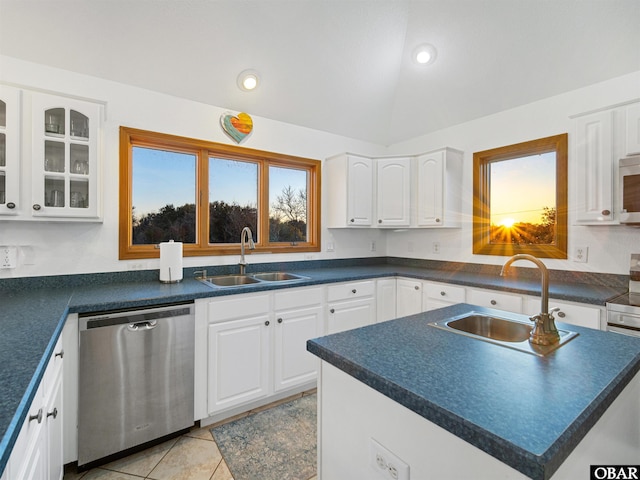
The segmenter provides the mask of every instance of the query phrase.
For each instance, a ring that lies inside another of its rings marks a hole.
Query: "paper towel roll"
[[[173,283],[180,282],[183,278],[183,246],[182,242],[175,242],[171,240],[168,242],[164,242],[160,243],[160,274],[159,272],[160,281],[164,283]]]

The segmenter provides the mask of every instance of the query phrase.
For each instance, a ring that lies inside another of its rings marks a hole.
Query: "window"
[[[538,257],[555,258],[567,258],[567,134],[559,135],[474,153],[474,207],[473,254],[510,256],[519,253],[527,253]]]
[[[171,240],[183,242],[184,256],[238,254],[241,230],[247,225],[251,228],[257,251],[277,253],[320,251],[320,161],[122,127],[120,133],[120,259],[151,258],[159,256],[158,243]]]

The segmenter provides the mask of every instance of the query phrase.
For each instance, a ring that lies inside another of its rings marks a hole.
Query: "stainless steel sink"
[[[469,312],[462,315],[445,320],[433,322],[428,325],[479,340],[499,345],[520,351],[540,356],[544,356],[560,347],[576,336],[576,332],[559,329],[560,341],[556,344],[545,346],[533,344],[528,340],[533,324],[476,312]]]
[[[308,277],[293,274],[285,272],[264,272],[266,273],[261,273],[242,275],[236,275],[232,274],[228,275],[210,276],[198,279],[209,286],[222,287],[228,287],[250,285],[261,283],[280,282],[308,279]]]
[[[297,275],[285,272],[266,272],[264,273],[250,274],[251,277],[262,281],[275,282],[283,281],[296,280],[308,278]]]
[[[259,280],[246,275],[222,275],[218,276],[208,277],[201,279],[204,283],[209,283],[216,286],[235,286],[252,284],[259,283]]]

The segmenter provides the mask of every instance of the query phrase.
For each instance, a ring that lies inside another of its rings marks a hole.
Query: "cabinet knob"
[[[282,318],[278,318],[277,321],[280,325],[283,321],[283,320]]]
[[[497,301],[492,299],[490,302],[490,304],[495,306],[496,304],[497,306]]]
[[[419,290],[420,288],[420,287],[416,285],[415,287],[414,285],[414,289],[416,290]]]
[[[8,209],[14,209],[16,206],[17,205],[13,202],[8,202],[6,205]]]
[[[565,318],[566,316],[565,312],[559,311],[557,314],[557,316],[561,318]]]
[[[56,407],[54,407],[53,411],[47,413],[47,418],[52,416],[55,420],[58,414],[58,411]]]
[[[264,322],[265,326],[269,326],[270,324],[270,323],[268,320]]]
[[[382,222],[381,218],[380,220],[379,218],[378,223],[381,224]]]
[[[62,359],[64,356],[64,349],[62,349],[62,350],[54,355],[54,357],[60,357]]]
[[[352,289],[352,293],[355,294],[357,293],[357,290],[356,289]]]
[[[606,209],[601,212],[603,216],[609,216],[611,213],[611,211],[607,209]]]
[[[34,204],[32,208],[37,211],[41,210],[41,208],[42,208],[40,204]]]
[[[351,218],[350,221],[352,223],[354,223],[355,219],[353,218]]]
[[[335,309],[331,308],[333,309],[330,309],[330,313],[333,313],[331,314],[335,313]]]
[[[38,413],[34,415],[29,415],[28,420],[30,422],[34,420],[37,420],[38,423],[41,423],[43,418],[43,412],[41,407],[38,411]]]
[[[441,221],[439,220],[441,219],[437,218],[434,220],[438,223]]]
[[[440,294],[442,296],[446,296],[446,292],[445,291],[441,291]]]

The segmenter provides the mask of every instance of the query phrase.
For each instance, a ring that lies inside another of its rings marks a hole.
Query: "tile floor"
[[[138,480],[142,479],[165,480],[234,480],[211,434],[210,430],[214,425],[201,428],[195,428],[188,433],[184,435],[138,453],[82,473],[66,473],[63,480]],[[266,408],[262,407],[227,420],[231,421]],[[303,394],[300,394],[268,406],[271,407],[298,397]],[[310,479],[302,478],[298,480],[318,480],[316,476]]]

